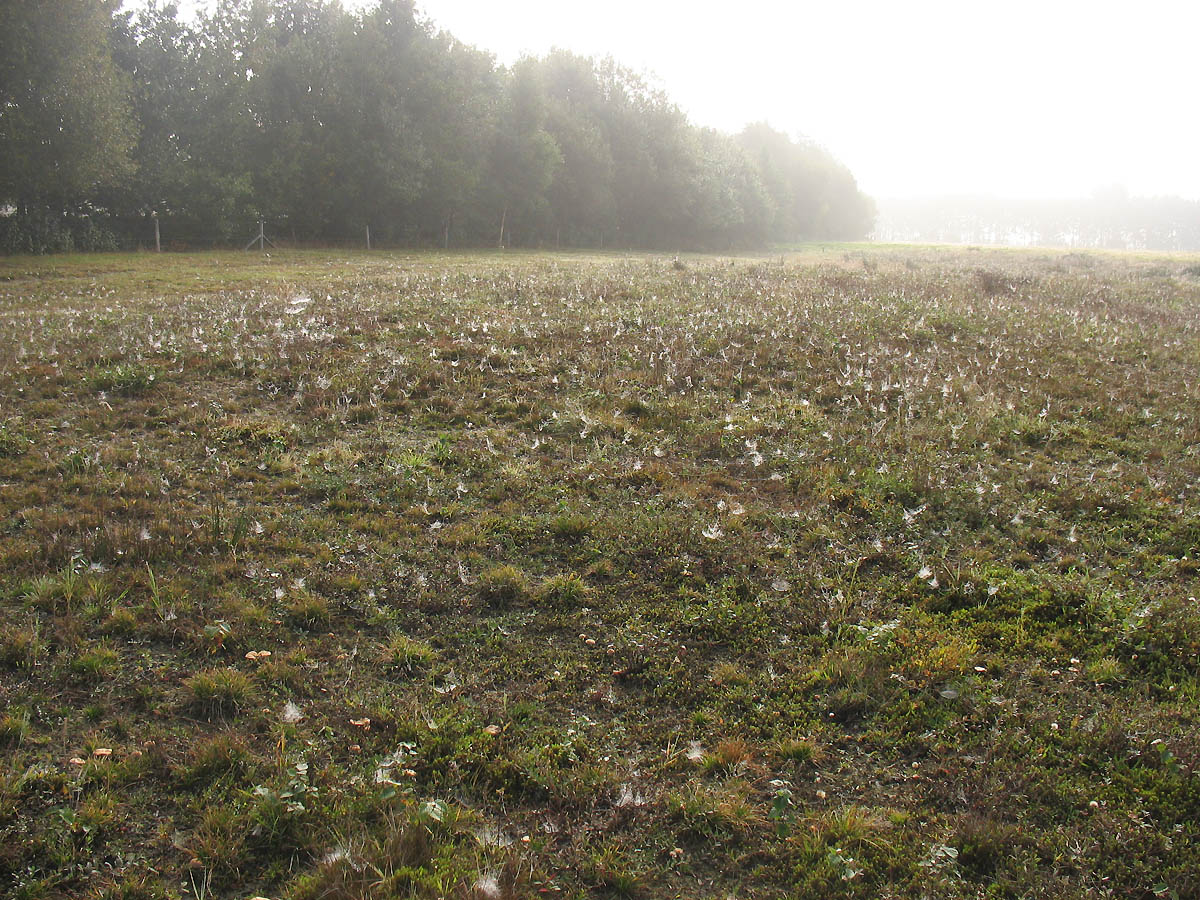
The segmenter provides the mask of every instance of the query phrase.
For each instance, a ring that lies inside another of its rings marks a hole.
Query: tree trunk
[[[498,249],[503,249],[504,245],[504,234],[507,212],[507,205],[505,205],[502,211],[498,244]]]

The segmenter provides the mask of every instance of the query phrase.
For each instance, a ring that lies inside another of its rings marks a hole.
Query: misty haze
[[[52,900],[514,900],[518,898],[1190,899],[1200,893],[1200,169],[1192,84],[1200,10],[1173,4],[745,3],[342,0],[0,0],[0,897]]]

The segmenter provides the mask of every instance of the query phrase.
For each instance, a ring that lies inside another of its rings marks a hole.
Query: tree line
[[[120,12],[118,0],[4,0],[0,7],[0,248],[12,253],[152,243],[156,218],[167,242],[198,246],[243,243],[264,219],[271,234],[298,242],[331,243],[363,240],[367,228],[376,242],[409,246],[539,246],[730,250],[813,239],[858,239],[870,232],[875,210],[847,168],[818,146],[755,123],[735,136],[694,126],[666,94],[618,63],[556,51],[506,67],[423,19],[411,0],[383,0],[363,11],[347,11],[335,0],[225,0],[194,20],[181,17],[176,5],[153,0],[135,11]]]

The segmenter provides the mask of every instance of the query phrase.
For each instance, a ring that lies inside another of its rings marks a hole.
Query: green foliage
[[[428,670],[437,658],[437,652],[427,644],[402,633],[396,633],[383,650],[383,662],[390,670],[409,675]]]
[[[226,668],[201,671],[186,680],[190,705],[198,712],[209,717],[231,717],[251,701],[255,693],[253,683],[247,675],[235,669]]]
[[[43,650],[43,644],[37,631],[34,627],[18,625],[14,623],[0,627],[0,666],[10,669],[31,669]]]
[[[93,373],[89,379],[89,385],[92,390],[110,392],[124,396],[136,396],[146,391],[156,379],[154,373],[144,368],[127,364],[121,364],[101,369]]]
[[[530,588],[528,579],[524,572],[509,563],[486,569],[479,577],[476,587],[476,592],[481,601],[488,606],[502,609],[510,607],[524,600],[529,596]]]
[[[0,8],[0,134],[0,199],[11,201],[29,222],[44,216],[46,234],[27,228],[16,249],[34,252],[73,247],[54,244],[55,219],[66,205],[85,198],[100,185],[113,181],[129,170],[134,124],[130,114],[125,76],[112,62],[109,38],[112,4],[75,0],[56,2],[9,3]]]
[[[615,242],[653,248],[727,249],[809,238],[862,238],[874,213],[848,173],[824,151],[758,126],[737,138],[692,126],[672,102],[627,68],[558,51],[502,69],[489,54],[440,35],[410,2],[388,2],[361,10],[292,0],[227,4],[218,15],[190,21],[174,5],[154,3],[122,14],[112,2],[16,5],[1,19],[5,117],[0,122],[0,201],[12,201],[19,214],[0,219],[0,252],[93,251],[153,243],[157,223],[168,247],[245,240],[261,218],[276,239],[358,241],[369,225],[374,242],[504,246],[602,246]]]
[[[785,739],[779,743],[776,752],[780,758],[799,764],[810,764],[819,758],[819,750],[813,741],[806,739]]]
[[[287,616],[293,622],[306,628],[315,628],[325,626],[331,621],[333,613],[331,606],[327,598],[306,590],[302,590],[289,599],[287,605]]]
[[[8,709],[0,720],[0,746],[8,747],[19,746],[27,737],[30,731],[30,710],[16,710]]]
[[[180,783],[192,789],[208,787],[223,777],[236,777],[242,775],[248,768],[251,758],[250,750],[238,735],[219,734],[197,744],[192,750],[190,758],[178,773]]]
[[[576,575],[572,574],[552,576],[541,583],[537,589],[537,597],[539,601],[553,608],[568,610],[576,609],[584,605],[588,595],[588,588],[586,583]]]
[[[219,888],[237,881],[247,860],[249,830],[244,817],[227,805],[213,805],[204,808],[198,825],[190,837],[188,848],[202,867],[199,883],[204,886],[204,892],[213,887]]]
[[[0,422],[0,458],[18,456],[26,452],[33,442],[20,426],[19,422],[14,421],[10,422]]]
[[[96,218],[86,215],[59,216],[39,210],[14,213],[0,218],[0,253],[13,254],[28,254],[114,251],[118,249],[118,238],[108,225],[97,222]]]
[[[578,541],[590,533],[593,524],[587,517],[580,514],[565,513],[554,517],[550,523],[550,531],[553,536],[564,541]]]
[[[99,647],[81,653],[71,661],[70,668],[75,675],[86,682],[96,682],[111,676],[115,672],[119,657],[114,649],[107,647]]]
[[[826,151],[818,146],[797,142],[761,123],[748,126],[736,139],[748,158],[758,162],[757,177],[761,179],[764,198],[761,202],[771,217],[765,227],[775,240],[818,239],[849,240],[859,239],[869,231],[874,222],[875,212],[873,202],[858,191],[852,174]]]

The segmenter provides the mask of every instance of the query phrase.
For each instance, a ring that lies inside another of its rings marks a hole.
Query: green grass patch
[[[0,895],[22,897],[856,897],[1196,897],[1200,814],[1200,411],[1194,394],[1200,296],[1193,258],[827,244],[769,257],[668,257],[618,254],[217,254],[0,260],[0,349],[0,399]],[[313,299],[301,318],[279,312],[299,290]]]

